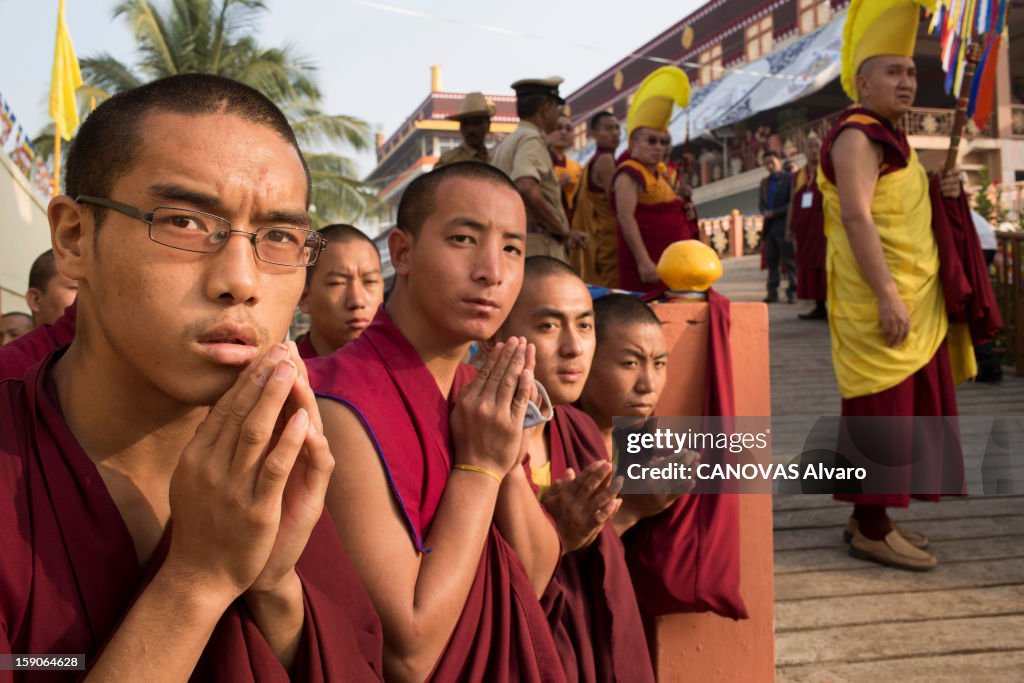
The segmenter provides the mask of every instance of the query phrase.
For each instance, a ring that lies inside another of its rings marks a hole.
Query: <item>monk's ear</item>
[[[51,239],[55,259],[58,270],[67,277],[74,280],[82,280],[86,278],[85,254],[91,247],[91,233],[94,228],[91,217],[83,215],[85,208],[67,195],[57,195],[51,200],[47,211],[51,232]],[[85,221],[89,221],[89,226],[82,225]]]
[[[310,314],[309,308],[308,297],[310,288],[309,284],[306,284],[303,289],[302,295],[301,295],[299,303],[299,308],[302,313],[308,315]]]
[[[36,288],[33,287],[28,289],[25,295],[26,304],[33,313],[39,313],[41,309],[42,292]]]
[[[388,236],[388,245],[391,256],[392,265],[397,276],[408,276],[410,268],[409,263],[411,251],[415,240],[413,236],[405,230],[398,228],[394,228]]]

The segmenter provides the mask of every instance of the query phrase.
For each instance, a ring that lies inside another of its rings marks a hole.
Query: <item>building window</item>
[[[589,123],[586,119],[574,125],[573,130],[573,149],[578,151],[582,149],[587,145],[588,137],[588,127]]]
[[[832,14],[831,5],[829,0],[798,0],[799,18],[800,33],[804,34],[808,33],[829,22]]]
[[[699,55],[700,75],[700,83],[703,85],[710,83],[723,75],[722,66],[722,49],[720,43],[706,50]]]
[[[461,137],[457,138],[434,138],[434,155],[439,157],[446,152],[461,145],[462,141]]]
[[[752,62],[769,53],[773,46],[773,26],[772,17],[769,15],[746,27],[745,32],[746,55],[748,62]]]

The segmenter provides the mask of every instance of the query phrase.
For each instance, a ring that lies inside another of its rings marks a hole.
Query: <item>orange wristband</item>
[[[480,473],[490,477],[500,484],[502,483],[503,478],[496,473],[482,467],[468,464],[455,464],[454,469]]]

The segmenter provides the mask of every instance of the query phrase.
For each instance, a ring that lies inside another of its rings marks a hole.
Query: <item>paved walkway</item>
[[[776,656],[778,681],[848,682],[861,681],[1007,681],[1024,679],[1024,517],[1024,494],[947,499],[940,504],[916,503],[892,516],[930,537],[941,565],[929,574],[919,574],[890,569],[850,558],[839,535],[850,509],[826,496],[797,495],[777,496],[774,505]],[[838,415],[840,403],[831,364],[827,323],[795,318],[811,306],[806,301],[791,305],[770,305],[772,408],[774,415]],[[1024,415],[1024,377],[1009,376],[1000,384],[966,384],[957,390],[960,414],[966,416]],[[725,261],[725,273],[717,288],[735,301],[757,301],[764,297],[764,276],[756,256]]]

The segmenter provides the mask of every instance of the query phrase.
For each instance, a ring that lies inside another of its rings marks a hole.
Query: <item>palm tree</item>
[[[133,68],[104,53],[80,60],[84,80],[88,85],[79,90],[79,104],[87,110],[90,98],[101,100],[115,93],[161,77],[183,73],[208,73],[228,77],[254,87],[276,103],[290,120],[297,137],[305,152],[313,178],[312,211],[315,224],[358,220],[373,205],[373,192],[357,178],[356,164],[350,159],[337,153],[342,148],[364,151],[371,145],[369,124],[351,116],[326,114],[320,109],[321,93],[315,82],[316,67],[309,59],[297,54],[292,46],[270,49],[259,44],[251,32],[267,9],[264,0],[173,0],[165,11],[144,0],[125,0],[116,6],[112,17],[127,20],[135,35],[140,56]],[[52,151],[52,126],[34,140],[38,152],[45,155]]]

